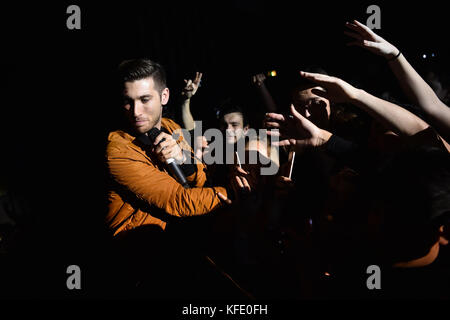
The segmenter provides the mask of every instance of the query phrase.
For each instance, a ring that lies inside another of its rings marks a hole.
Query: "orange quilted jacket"
[[[206,179],[205,164],[197,163],[197,171],[186,178],[191,186],[190,190],[182,187],[167,171],[164,164],[160,163],[154,155],[133,136],[123,131],[114,131],[109,134],[106,152],[107,164],[111,181],[108,194],[108,211],[106,219],[107,224],[115,236],[123,231],[130,230],[142,225],[158,225],[164,230],[168,221],[176,218],[207,214],[223,204],[217,195],[218,191],[227,196],[225,187],[203,188]],[[176,123],[163,117],[162,125],[170,134],[175,130],[180,128]],[[181,136],[178,142],[183,149],[193,151]]]

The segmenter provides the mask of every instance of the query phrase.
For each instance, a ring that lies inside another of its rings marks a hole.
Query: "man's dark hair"
[[[244,127],[249,124],[249,121],[247,116],[243,108],[232,100],[231,98],[225,100],[220,103],[216,113],[217,117],[217,119],[221,119],[227,114],[233,113],[236,112],[241,113],[243,118],[243,123]]]
[[[155,84],[155,88],[161,93],[164,88],[166,88],[166,74],[164,68],[160,64],[155,62],[148,59],[135,59],[131,60],[126,60],[120,63],[118,70],[118,80],[122,87],[125,82],[130,82],[140,80],[151,77]]]

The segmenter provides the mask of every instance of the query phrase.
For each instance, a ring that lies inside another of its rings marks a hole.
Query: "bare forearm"
[[[427,114],[430,123],[448,140],[450,137],[450,108],[443,103],[437,96],[433,90],[409,63],[403,55],[401,55],[396,59],[389,62],[390,67],[397,78],[403,91],[411,101],[421,107],[423,111]]]
[[[357,93],[352,103],[369,113],[374,118],[386,126],[385,127],[402,136],[411,136],[429,127],[428,124],[412,113],[405,109],[397,105],[374,96],[362,90],[358,89]]]
[[[192,114],[190,110],[190,99],[184,99],[181,108],[181,119],[183,123],[184,128],[189,131],[194,129],[195,127],[195,123]]]
[[[388,62],[391,69],[397,78],[402,89],[409,99],[414,103],[422,107],[425,111],[436,106],[439,99],[431,88],[409,63],[403,55],[402,53],[398,58]]]

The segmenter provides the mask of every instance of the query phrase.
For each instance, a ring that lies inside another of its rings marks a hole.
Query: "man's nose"
[[[143,104],[141,102],[137,101],[132,104],[133,112],[134,116],[136,117],[142,114],[143,112]]]

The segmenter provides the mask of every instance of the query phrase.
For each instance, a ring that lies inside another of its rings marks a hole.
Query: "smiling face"
[[[145,133],[155,126],[160,130],[161,124],[162,106],[167,104],[169,97],[169,89],[165,88],[160,91],[155,86],[153,78],[149,77],[141,80],[130,81],[125,82],[123,93],[124,101],[123,106],[127,117],[134,130],[139,134]]]
[[[312,91],[313,89],[324,90],[320,87],[307,88],[309,89],[298,90],[294,91],[293,96],[293,103],[297,111],[320,128],[324,129],[328,128],[331,110],[329,100],[314,94]]]

